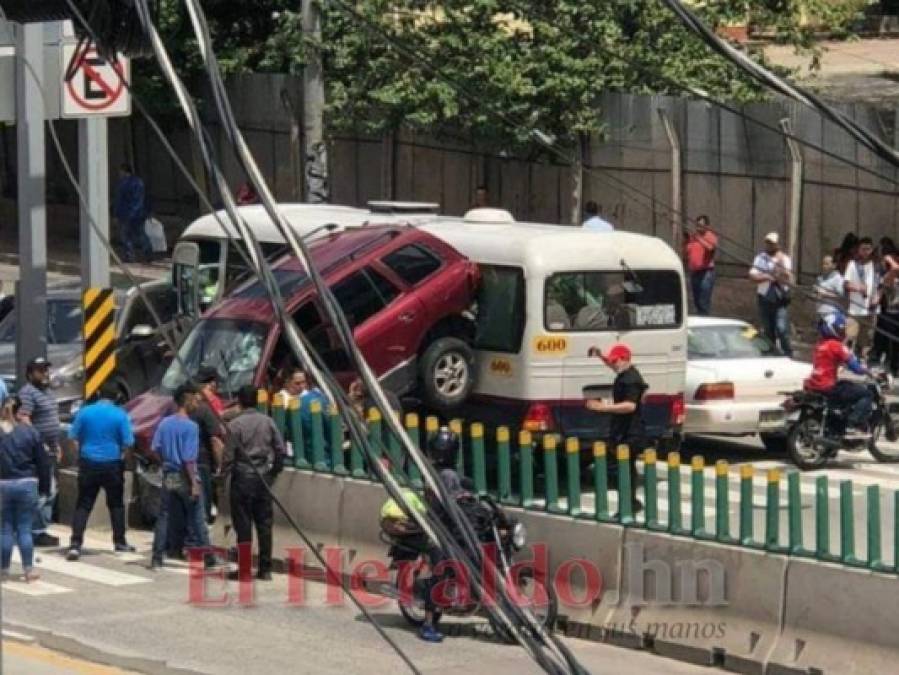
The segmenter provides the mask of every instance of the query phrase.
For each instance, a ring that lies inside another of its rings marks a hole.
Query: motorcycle
[[[894,386],[893,378],[884,372],[867,377],[865,384],[873,394],[874,399],[868,421],[869,433],[862,435],[847,437],[848,410],[832,402],[823,394],[807,391],[785,392],[789,396],[782,405],[787,410],[787,450],[792,461],[802,470],[817,469],[836,456],[840,450],[859,452],[867,449],[877,461],[885,463],[899,463],[899,448],[892,450],[884,449],[882,439],[892,443],[899,439],[899,404],[887,402],[887,396]]]
[[[456,501],[473,526],[483,550],[493,550],[499,585],[503,579],[513,579],[516,584],[520,606],[527,607],[546,631],[552,631],[558,613],[557,600],[549,586],[534,575],[534,570],[529,567],[513,571],[513,555],[524,548],[526,541],[526,530],[524,524],[509,515],[489,496],[464,495]],[[387,521],[382,521],[381,540],[389,545],[391,582],[383,592],[397,601],[401,614],[413,627],[419,627],[425,622],[425,597],[432,587],[432,574],[425,549],[426,539],[420,531],[410,530],[408,524],[392,525]],[[474,616],[480,612],[483,602],[470,587],[464,589],[461,584],[448,584],[434,615],[435,623],[444,615],[460,617]],[[512,642],[513,638],[504,627],[496,624],[488,614],[495,633],[503,640]]]

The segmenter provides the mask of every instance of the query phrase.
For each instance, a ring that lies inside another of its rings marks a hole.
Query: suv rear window
[[[513,353],[520,351],[525,322],[525,296],[524,275],[521,268],[490,265],[480,265],[481,279],[477,302],[478,309],[477,314],[476,347],[480,350]]]
[[[633,271],[596,271],[556,273],[547,280],[545,288],[544,323],[548,331],[611,331],[673,328],[681,325],[683,320],[682,292],[679,274],[672,270],[637,270]]]
[[[346,316],[351,327],[356,327],[381,310],[396,298],[399,292],[388,280],[370,268],[365,268],[334,285],[331,290]]]
[[[441,267],[441,260],[429,251],[420,246],[414,245],[409,245],[396,250],[383,258],[383,263],[399,276],[402,280],[411,285],[415,285],[429,276]]]

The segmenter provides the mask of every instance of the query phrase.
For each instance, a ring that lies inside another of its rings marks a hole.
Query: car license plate
[[[766,410],[759,413],[759,429],[776,429],[784,426],[785,418],[784,410]]]

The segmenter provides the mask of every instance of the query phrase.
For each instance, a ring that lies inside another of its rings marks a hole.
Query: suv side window
[[[399,292],[388,280],[370,268],[365,268],[334,285],[331,290],[346,316],[351,327],[356,327],[381,310],[396,298]]]
[[[429,276],[441,267],[441,260],[429,251],[418,245],[409,245],[396,250],[383,258],[383,263],[399,276],[404,281],[410,285],[415,285]]]

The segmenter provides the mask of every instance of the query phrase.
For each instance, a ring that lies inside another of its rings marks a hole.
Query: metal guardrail
[[[645,511],[642,520],[633,514],[630,462],[635,460],[627,446],[617,446],[614,459],[618,472],[618,513],[611,513],[608,482],[610,457],[605,443],[594,443],[591,475],[582,475],[579,439],[566,438],[561,459],[556,436],[543,437],[541,472],[535,465],[533,436],[527,431],[519,431],[513,449],[512,434],[506,426],[496,429],[496,469],[492,486],[488,480],[487,458],[483,424],[471,422],[468,434],[463,437],[463,421],[455,420],[449,424],[463,439],[464,452],[460,452],[457,470],[471,479],[478,494],[491,494],[505,505],[671,534],[890,573],[899,573],[899,490],[894,491],[894,565],[883,563],[880,486],[870,484],[866,489],[866,557],[856,557],[853,482],[847,479],[839,482],[839,553],[833,552],[830,541],[829,478],[819,475],[814,486],[815,538],[814,548],[806,548],[803,541],[802,504],[799,471],[786,473],[787,546],[781,543],[781,470],[769,469],[766,474],[764,533],[757,537],[753,514],[753,479],[757,472],[750,463],[739,466],[738,532],[731,533],[730,466],[725,459],[714,464],[714,530],[706,529],[705,491],[707,471],[703,457],[695,456],[691,459],[689,495],[683,493],[680,453],[671,451],[661,463],[654,448],[643,450]],[[310,405],[310,422],[304,430],[298,399],[292,399],[288,408],[277,393],[269,410],[268,393],[259,391],[259,410],[269,413],[293,450],[293,468],[369,480],[375,480],[361,451],[345,442],[343,427],[336,408],[324,410],[317,400]],[[417,467],[404,463],[398,439],[384,432],[380,413],[372,408],[367,419],[370,440],[399,482],[421,490],[422,482]],[[406,414],[405,427],[415,443],[422,444],[422,431],[418,414]],[[593,508],[583,508],[582,479],[590,480],[593,490]],[[661,522],[659,486],[667,487],[667,522]],[[437,431],[439,423],[436,417],[425,418],[424,438]],[[685,496],[690,502],[690,522],[685,526],[683,512]],[[560,493],[560,465],[565,468],[564,499]],[[665,478],[659,478],[660,464],[665,470]]]

